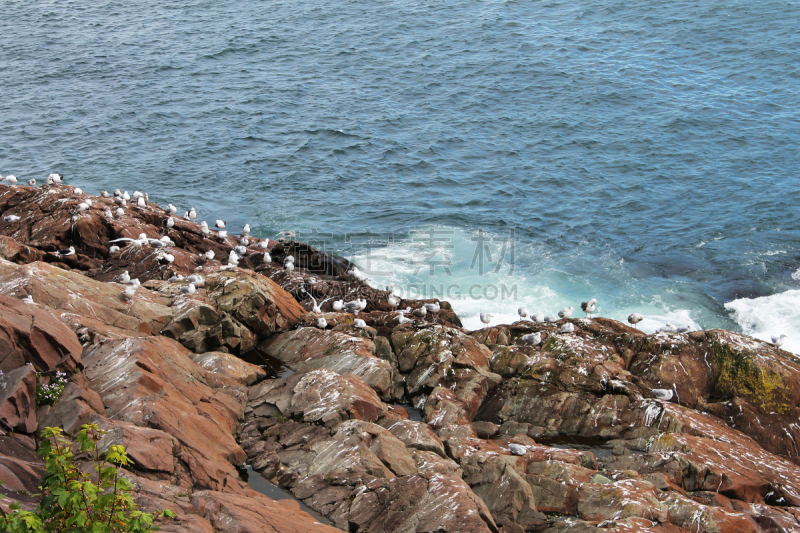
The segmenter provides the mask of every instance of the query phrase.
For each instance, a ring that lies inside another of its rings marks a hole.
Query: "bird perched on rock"
[[[194,207],[191,207],[190,212],[189,210],[188,218],[193,221],[196,220],[197,216],[197,215],[196,211]]]
[[[320,317],[317,321],[317,327],[321,329],[325,329],[326,328],[328,324],[326,319],[324,317]]]
[[[218,238],[219,238],[223,240],[227,238],[228,232],[225,230],[220,230],[217,232]]]
[[[61,257],[65,257],[75,255],[76,252],[74,246],[70,246],[70,247],[66,249],[62,249],[54,253],[58,256]]]
[[[357,300],[347,302],[343,304],[342,308],[347,312],[355,314],[358,314],[361,310],[360,302]],[[336,309],[336,301],[334,304],[334,309]]]
[[[166,209],[165,209],[168,214],[170,215],[174,215],[177,211],[177,207],[170,203],[169,203]]]
[[[176,274],[172,276],[166,281],[170,282],[174,282],[181,281],[184,279],[184,276],[180,274]]]
[[[656,333],[661,332],[676,332],[677,328],[674,324],[667,322],[665,325],[656,329]]]
[[[166,253],[162,253],[162,254],[158,256],[157,261],[162,265],[166,265],[171,263],[174,262],[175,257],[171,254]]]
[[[518,310],[518,314],[522,320],[529,316],[529,312],[526,306],[522,305],[524,306],[519,307]]]
[[[129,286],[124,289],[122,293],[124,298],[128,300],[132,299],[135,295],[136,291],[136,287],[134,286]]]
[[[63,180],[63,174],[57,173],[50,173],[48,177],[48,181],[52,184],[58,184],[62,182]]]
[[[4,222],[12,223],[16,222],[20,220],[20,217],[16,215],[10,215],[3,217]]]
[[[353,324],[355,328],[359,328],[363,329],[368,327],[365,321],[361,319],[355,319]]]
[[[494,317],[494,315],[493,314],[480,312],[479,315],[481,322],[488,325]]]
[[[339,312],[343,310],[344,306],[344,302],[340,299],[333,302],[332,307],[334,311]]]
[[[33,295],[28,295],[20,300],[23,300],[21,301],[27,304],[33,304],[34,302],[32,296]]]
[[[36,180],[32,178],[28,180],[28,186],[33,187],[36,185]]]
[[[531,320],[536,323],[542,323],[545,321],[545,317],[543,313],[539,312],[535,313],[531,315]]]
[[[73,190],[74,195],[79,196],[83,195],[83,190],[77,187]]]
[[[17,180],[16,176],[12,175],[8,175],[7,177],[6,175],[6,180],[10,185],[14,185],[17,184]]]
[[[171,216],[166,220],[166,224],[165,222],[167,228],[171,228],[174,227],[175,223],[175,221],[173,217]]]
[[[525,455],[527,451],[527,447],[516,443],[509,443],[509,449],[513,455],[520,456]]]
[[[399,301],[398,300],[395,296],[392,295],[388,297],[387,302],[387,303],[390,307],[395,308],[399,305]]]
[[[78,204],[77,207],[78,212],[82,212],[87,210],[90,208],[90,204],[89,204],[85,202],[82,202]]]
[[[235,247],[234,248],[235,252],[241,256],[245,255],[247,252],[247,251],[246,247],[240,245]]]
[[[425,318],[427,314],[427,310],[424,306],[422,307],[416,308],[411,312],[412,316],[414,316],[420,318]]]
[[[228,264],[234,266],[238,264],[240,258],[239,257],[235,250],[231,250],[229,254],[228,260]]]
[[[132,196],[132,198],[137,199],[141,197],[144,197],[144,194],[139,191],[135,191]]]
[[[124,216],[125,212],[120,206],[120,208],[117,208],[115,213],[117,217],[121,217]]]
[[[239,243],[242,246],[249,246],[250,242],[250,239],[245,235],[240,238]]]
[[[226,226],[226,224],[224,220],[216,220],[215,225],[218,229],[224,229]]]
[[[205,259],[209,261],[214,259],[215,255],[214,251],[212,250],[208,250],[202,255],[206,258]]]
[[[144,198],[145,197],[139,197],[137,200],[137,206],[140,207],[146,207],[146,202]]]
[[[201,276],[197,274],[192,274],[187,277],[186,280],[197,288],[202,287],[204,284],[204,278]]]
[[[780,348],[784,343],[787,336],[788,335],[782,334],[778,336],[773,335],[771,338],[772,342],[776,347]]]
[[[573,310],[573,306],[568,306],[570,307],[565,307],[561,309],[558,313],[558,316],[561,318],[567,319],[571,317]]]
[[[101,190],[100,193],[101,197],[105,198],[109,198],[110,196],[108,192],[109,191]]]
[[[128,270],[125,270],[119,277],[120,283],[126,284],[130,283],[131,279],[130,275]]]
[[[262,263],[271,263],[272,261],[271,254],[270,256],[269,252],[264,252],[263,258],[262,259]]]
[[[106,218],[113,218],[113,214],[111,210],[108,208],[106,208],[103,213]]]
[[[652,393],[656,396],[657,399],[661,400],[668,401],[672,399],[674,394],[674,391],[670,389],[652,389]]]
[[[554,314],[552,314],[544,316],[544,322],[549,323],[553,323],[558,321],[558,316]]]
[[[190,283],[189,284],[180,288],[180,290],[182,294],[191,295],[195,293],[196,292],[196,288],[194,284]]]
[[[257,247],[263,250],[267,250],[269,247],[269,243],[268,239],[265,239],[265,240],[258,242]]]
[[[643,320],[643,316],[641,314],[637,313],[633,313],[629,315],[628,319],[627,319],[630,324],[635,326],[638,328],[637,324]]]
[[[594,297],[587,302],[581,302],[581,308],[589,317],[593,313],[596,307],[597,300]]]
[[[534,345],[538,345],[541,341],[541,332],[537,332],[528,334],[522,336],[522,340],[527,344]]]
[[[284,266],[285,270],[290,271],[288,272],[294,271],[295,267],[294,263],[292,262],[286,262]]]
[[[250,225],[248,224],[244,224],[242,232],[244,236],[249,235],[250,231]]]
[[[116,245],[112,245],[109,249],[109,254],[114,254],[120,251],[120,247]]]
[[[429,312],[433,314],[435,314],[439,312],[441,308],[439,303],[435,303],[428,303],[424,304],[425,309]]]
[[[124,191],[122,194],[121,198],[126,201],[130,200],[131,198],[131,197],[127,191]]]
[[[401,313],[399,313],[398,316],[398,323],[401,324],[412,322],[412,320],[406,317]]]
[[[562,333],[571,333],[575,331],[575,325],[570,322],[566,322],[568,323],[563,324],[559,331]]]

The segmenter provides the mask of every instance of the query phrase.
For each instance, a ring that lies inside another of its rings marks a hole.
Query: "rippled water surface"
[[[800,310],[756,297],[795,298],[800,276],[800,185],[800,2],[620,1],[351,2],[150,2],[135,2],[0,2],[2,96],[0,100],[0,173],[41,179],[54,170],[90,191],[115,188],[148,191],[153,200],[197,207],[203,219],[226,218],[234,228],[248,221],[258,234],[319,228],[330,248],[379,266],[372,278],[405,284],[516,285],[518,298],[547,311],[597,295],[599,314],[621,318],[642,308],[653,322],[673,321],[736,328],[765,335],[777,328],[800,339]],[[491,259],[496,261],[504,240],[514,231],[514,268],[480,270],[473,263],[478,228],[493,236]],[[518,302],[486,298],[458,304],[467,319],[481,309],[512,316]],[[369,255],[345,234],[367,230],[379,234],[370,242],[391,245]],[[441,239],[426,248],[414,230],[436,228]],[[426,263],[431,248],[439,251],[433,277]]]

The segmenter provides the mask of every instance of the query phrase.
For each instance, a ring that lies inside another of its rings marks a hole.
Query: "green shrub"
[[[0,530],[11,533],[46,532],[71,533],[134,533],[157,530],[154,520],[161,516],[175,517],[174,513],[168,510],[152,514],[140,511],[130,495],[134,488],[130,481],[120,475],[120,467],[132,464],[123,446],[112,445],[106,454],[101,454],[97,448],[97,443],[106,432],[99,429],[96,424],[85,424],[77,439],[81,452],[88,455],[87,462],[95,465],[84,472],[74,459],[74,443],[63,436],[60,428],[46,428],[43,433],[44,440],[37,453],[45,459],[46,472],[40,487],[42,500],[35,512],[21,510],[18,504],[12,504],[10,512],[6,513],[0,509]]]

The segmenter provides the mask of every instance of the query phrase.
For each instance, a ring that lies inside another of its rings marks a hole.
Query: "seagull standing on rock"
[[[526,306],[522,305],[519,309],[518,307],[518,314],[520,317],[520,319],[524,319],[528,317],[529,316],[529,312]]]
[[[75,250],[74,246],[70,246],[69,248],[60,250],[54,253],[58,256],[61,257],[65,257],[75,255]]]
[[[536,323],[543,323],[545,322],[545,318],[544,314],[540,312],[535,313],[531,315],[531,320]]]
[[[334,311],[339,312],[343,310],[344,306],[344,302],[340,299],[333,302],[332,307]]]
[[[355,328],[358,328],[363,329],[368,327],[366,323],[363,319],[357,319],[359,318],[355,319],[353,324]]]
[[[597,299],[593,298],[587,302],[581,302],[581,308],[590,318],[596,307]]]
[[[652,389],[652,393],[656,396],[657,399],[665,401],[668,401],[672,399],[674,394],[674,391],[670,389]]]
[[[563,325],[560,329],[561,334],[562,333],[573,333],[575,330],[575,325],[570,322],[564,324]]]
[[[21,301],[27,304],[34,304],[34,299],[33,301],[32,295],[28,295],[20,300],[23,300]]]
[[[537,332],[528,334],[522,336],[522,340],[527,344],[534,345],[538,345],[541,341],[541,332]]]
[[[559,318],[567,319],[571,317],[573,310],[573,306],[568,306],[570,307],[565,307],[561,309],[558,313]]]
[[[479,315],[480,319],[482,323],[488,325],[494,317],[494,315],[492,314],[480,312]]]
[[[628,319],[627,319],[630,324],[635,326],[638,328],[637,324],[643,320],[643,316],[641,314],[637,313],[633,313],[629,315]]]
[[[776,347],[780,348],[784,343],[787,336],[788,335],[782,334],[778,336],[773,335],[771,338],[772,342]]]
[[[36,181],[35,179],[31,179],[29,180],[28,181],[28,186],[33,187],[36,185]]]
[[[8,215],[2,219],[6,222],[12,223],[16,222],[20,220],[20,217],[17,215]]]
[[[8,175],[7,177],[6,175],[6,180],[10,185],[14,185],[16,184],[18,180],[17,179],[14,175]]]
[[[320,317],[317,321],[317,327],[321,329],[326,329],[327,325],[327,321],[324,317]]]
[[[191,295],[195,293],[196,292],[196,288],[194,284],[190,283],[189,284],[180,288],[180,290],[182,294]]]

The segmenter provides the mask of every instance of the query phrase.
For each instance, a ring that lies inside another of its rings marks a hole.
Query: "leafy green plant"
[[[37,453],[45,459],[46,472],[41,487],[42,499],[36,511],[21,510],[18,504],[12,504],[8,513],[0,509],[0,530],[12,533],[46,532],[71,533],[136,533],[158,530],[153,521],[162,516],[175,517],[174,513],[168,510],[152,513],[140,511],[130,495],[134,487],[129,480],[120,475],[120,468],[133,463],[122,445],[111,445],[106,454],[101,454],[97,447],[98,442],[106,432],[102,430],[95,424],[82,425],[77,441],[82,454],[87,454],[89,463],[93,463],[94,467],[83,470],[75,461],[73,450],[76,445],[64,436],[60,428],[46,428],[43,433],[44,440]]]
[[[37,406],[45,404],[49,405],[53,405],[57,402],[67,383],[66,373],[58,371],[48,384],[40,384],[41,373],[37,373],[37,381],[35,401]]]

